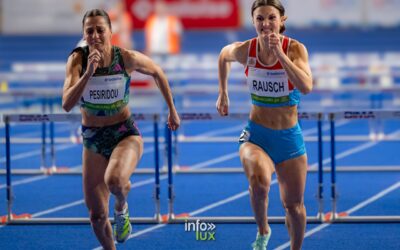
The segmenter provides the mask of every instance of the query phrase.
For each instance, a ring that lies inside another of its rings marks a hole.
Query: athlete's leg
[[[86,206],[88,207],[89,211],[91,224],[96,236],[103,248],[107,250],[111,249],[115,249],[115,246],[112,234],[112,228],[108,219],[109,211],[108,205],[109,203],[109,191],[107,186],[104,181],[104,176],[109,161],[101,155],[93,152],[83,147],[83,188]]]
[[[143,139],[139,136],[128,136],[118,143],[118,144],[113,151],[112,155],[111,155],[104,179],[111,193],[115,195],[116,199],[115,204],[115,211],[122,211],[126,202],[126,198],[130,189],[131,185],[130,181],[130,177],[134,171],[142,155],[143,147]]]
[[[286,212],[286,225],[287,225],[291,241],[291,249],[294,250],[301,249],[305,231],[306,223],[306,210],[304,204],[304,194],[307,170],[307,157],[305,154],[296,158],[287,160],[277,165],[276,170],[280,188],[280,194],[282,202]]]
[[[267,235],[269,232],[267,217],[268,199],[268,195],[270,188],[271,180],[271,176],[274,170],[274,166],[273,162],[263,149],[256,145],[248,142],[241,144],[239,152],[242,164],[250,185],[249,189],[251,202],[255,217],[256,222],[258,226],[258,230],[261,235]]]

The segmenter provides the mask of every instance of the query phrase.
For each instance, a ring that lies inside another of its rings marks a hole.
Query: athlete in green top
[[[108,219],[109,210],[108,205],[111,192],[115,197],[115,205],[114,212],[115,216],[114,237],[119,243],[127,240],[132,229],[129,220],[129,214],[126,199],[131,186],[130,177],[134,171],[143,151],[143,141],[128,108],[130,73],[136,71],[152,76],[164,97],[169,109],[168,122],[170,129],[175,130],[180,126],[180,120],[173,103],[171,92],[166,77],[160,67],[146,56],[136,51],[115,47],[111,43],[112,32],[110,18],[104,10],[93,9],[85,13],[83,20],[83,35],[87,45],[86,47],[75,49],[68,58],[63,94],[62,107],[68,112],[79,102],[81,106],[82,119],[83,153],[83,185],[85,201],[90,213],[90,220],[94,231],[99,241],[104,249],[115,249],[111,224]]]

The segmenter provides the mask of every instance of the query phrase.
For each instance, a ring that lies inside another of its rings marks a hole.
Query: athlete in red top
[[[271,232],[267,219],[268,195],[270,189],[272,172],[276,171],[280,189],[280,195],[286,214],[286,221],[291,241],[291,249],[301,249],[306,225],[306,211],[303,203],[307,169],[307,157],[302,134],[297,118],[297,106],[299,102],[299,92],[306,94],[312,90],[312,78],[306,47],[296,40],[281,35],[285,29],[284,23],[286,19],[284,8],[279,0],[255,0],[252,6],[252,18],[258,37],[244,42],[236,42],[223,48],[219,58],[219,96],[216,104],[218,112],[223,116],[228,115],[229,105],[227,82],[231,62],[235,61],[241,63],[246,69],[247,82],[253,103],[248,124],[240,137],[240,158],[250,185],[249,189],[254,213],[258,229],[256,240],[252,245],[254,250],[262,250],[266,249]]]

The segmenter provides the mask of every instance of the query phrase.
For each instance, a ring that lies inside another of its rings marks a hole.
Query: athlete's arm
[[[228,115],[229,101],[227,86],[228,84],[228,77],[230,72],[231,66],[231,62],[236,61],[246,66],[247,61],[247,57],[249,42],[236,42],[226,46],[222,49],[220,53],[218,62],[219,76],[219,96],[216,105],[216,107],[220,115],[224,116]]]
[[[68,112],[74,107],[79,100],[89,79],[94,73],[98,66],[101,59],[101,55],[98,50],[94,49],[88,56],[88,61],[87,68],[84,74],[80,77],[81,72],[82,68],[82,53],[76,52],[73,53],[69,56],[66,68],[66,76],[64,84],[63,92],[62,105],[63,109]]]
[[[137,71],[144,74],[149,75],[153,77],[165,100],[169,109],[169,125],[172,130],[176,130],[180,124],[180,120],[174,105],[171,90],[169,86],[168,81],[164,73],[160,67],[156,64],[147,56],[137,51],[121,49],[125,65],[127,72]]]
[[[311,92],[313,86],[312,79],[312,75],[310,67],[308,61],[308,53],[304,45],[299,42],[295,40],[291,40],[289,49],[288,56],[283,52],[279,37],[277,37],[275,33],[270,36],[270,42],[271,46],[287,74],[289,79],[295,86],[298,89],[304,94]]]

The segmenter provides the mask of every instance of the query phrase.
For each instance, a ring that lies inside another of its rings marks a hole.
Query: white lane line
[[[376,145],[382,141],[372,141],[374,142],[370,142],[364,143],[358,146],[348,150],[342,152],[336,155],[335,159],[338,160],[342,159],[350,155],[361,152],[362,151],[372,147]],[[394,137],[399,135],[400,134],[400,130],[397,130],[392,133],[388,135],[388,138]],[[323,160],[323,165],[327,164],[331,162],[331,158],[327,158]],[[314,169],[318,167],[318,162],[314,163],[315,164],[310,165],[310,169]]]
[[[33,156],[40,155],[41,153],[41,149],[39,150],[35,150],[23,153],[18,154],[14,154],[11,156],[11,160],[18,160],[26,158]],[[55,150],[58,151],[59,151],[71,148],[76,146],[76,144],[63,144],[55,146]],[[0,163],[5,163],[6,159],[6,157],[2,157],[1,159],[0,157]],[[51,149],[47,149],[46,152],[49,153]]]
[[[83,199],[76,201],[66,204],[58,206],[57,207],[42,211],[32,214],[32,218],[34,218],[39,217],[44,215],[53,213],[65,209],[79,205],[84,204],[84,199]],[[140,181],[133,184],[131,188],[136,188],[147,185],[147,184],[154,183],[154,178],[152,178],[152,179]],[[166,179],[167,177],[168,176],[163,176],[165,177],[161,179]],[[1,225],[0,228],[2,227]]]
[[[128,239],[134,238],[144,234],[155,230],[166,226],[168,224],[158,224],[153,226],[152,226],[148,228],[144,229],[130,235]],[[93,250],[101,250],[104,248],[100,247],[95,247],[97,248],[93,248]],[[113,242],[117,245],[118,243],[115,241]]]
[[[238,152],[235,151],[235,152],[224,155],[213,159],[202,162],[196,164],[191,166],[189,169],[198,169],[218,163],[232,159],[236,157],[238,157]]]
[[[42,180],[47,178],[51,176],[47,175],[41,175],[39,176],[31,177],[23,179],[18,181],[14,181],[12,184],[13,187],[16,186],[24,184],[32,183],[33,182]],[[146,154],[154,151],[154,147],[150,147],[152,148],[145,148],[143,152],[143,154]],[[81,165],[71,168],[71,170],[76,170],[81,168]],[[0,186],[0,190],[6,188],[6,184],[1,184]],[[16,154],[15,159],[13,159],[11,160],[19,159],[19,157],[24,157],[24,155],[17,155]],[[160,148],[163,146],[161,145],[158,147]],[[70,144],[64,144],[67,146]],[[28,153],[23,153],[26,154],[30,154]],[[33,153],[35,152],[30,152]],[[0,161],[1,163],[1,158]]]
[[[243,124],[228,128],[217,129],[199,134],[195,136],[193,136],[194,138],[201,137],[210,137],[216,135],[220,135],[227,134],[233,132],[240,132],[246,125],[246,123],[243,123]]]
[[[248,195],[249,191],[244,191],[240,193],[239,193],[227,198],[217,202],[213,203],[191,212],[189,212],[190,216],[194,216],[202,213],[225,204],[241,198]],[[139,231],[130,235],[128,239],[128,240],[139,236],[144,234],[155,230],[166,226],[167,224],[161,224],[153,226]],[[277,183],[276,179],[271,182],[271,186]],[[102,249],[101,247],[97,247],[92,250],[98,250]]]
[[[11,156],[11,160],[18,160],[26,158],[33,156],[40,155],[41,153],[41,149],[39,150],[35,150],[23,153],[18,154],[14,154]],[[63,144],[55,146],[55,150],[57,151],[61,151],[67,149],[77,146],[77,144]],[[142,131],[141,129],[141,133],[146,132],[152,131],[153,130],[150,126],[146,126]],[[6,157],[2,157],[1,159],[0,157],[0,163],[5,163],[6,159]],[[46,149],[46,153],[50,153],[50,149]]]
[[[217,207],[233,201],[241,198],[248,195],[249,191],[244,191],[242,192],[227,198],[218,202],[213,203],[204,207],[189,213],[191,217],[202,213]],[[349,214],[365,206],[382,197],[388,193],[396,189],[400,186],[400,181],[391,187],[383,191],[371,198],[363,202],[351,209],[347,211]],[[129,236],[128,240],[158,229],[167,226],[167,224],[159,224],[139,231]],[[321,230],[330,225],[331,224],[323,224],[309,231],[305,234],[305,238]],[[290,246],[290,242],[287,242],[274,250],[280,249],[284,249]],[[275,178],[271,183],[272,186],[278,182]],[[101,246],[93,249],[94,250],[102,250]]]
[[[45,179],[51,176],[52,175],[39,175],[41,176],[37,176],[26,178],[21,180],[15,181],[12,182],[12,187],[13,187],[29,183],[37,181],[44,179]],[[71,170],[73,171],[77,170],[81,168],[81,165],[77,165],[79,166],[72,167]],[[3,189],[4,189],[8,186],[6,184],[2,184],[1,186],[0,184],[0,190]]]
[[[12,183],[12,187],[29,183],[41,180],[48,178],[48,176],[46,175],[40,175],[42,176],[38,176],[26,178],[18,181],[13,181]],[[1,186],[0,184],[0,190],[3,189],[4,189],[8,186],[6,184],[2,184]]]
[[[41,135],[41,131],[36,131],[32,132],[26,132],[15,134],[15,137],[19,138],[24,137],[32,137],[36,136]],[[53,132],[58,133],[68,131],[72,130],[71,129],[71,126],[67,124],[60,124],[55,126],[55,131]],[[50,131],[47,127],[46,129],[47,131],[47,135],[49,135]],[[42,128],[37,128],[38,130]]]
[[[39,217],[44,215],[53,213],[68,208],[83,204],[84,204],[84,200],[83,199],[74,202],[63,205],[58,206],[54,208],[46,210],[32,214],[33,219],[34,218]]]
[[[42,216],[48,214],[63,210],[64,209],[70,208],[79,205],[84,204],[84,199],[82,199],[73,202],[58,206],[57,207],[42,211],[35,213],[32,216],[33,218]],[[131,189],[136,188],[147,185],[153,183],[154,183],[154,178],[152,178],[141,181],[133,183]],[[160,177],[160,180],[163,180],[167,178],[167,175]],[[0,228],[7,226],[5,225],[0,225]],[[45,176],[46,178],[48,177],[46,176]]]
[[[200,163],[196,165],[197,169],[206,167],[210,165],[223,160],[224,159],[231,159],[233,154],[228,154],[229,157],[223,156],[207,161],[208,163],[209,164]],[[137,188],[141,186],[143,186],[154,183],[154,178],[150,178],[137,182],[133,183],[131,188]],[[56,210],[55,211],[59,211],[63,209],[72,207],[78,205],[83,204],[84,200],[82,199],[77,201],[58,206]],[[35,214],[47,214],[54,211],[53,210],[54,209],[50,209]],[[164,180],[168,178],[168,175],[164,175],[160,176],[160,180]],[[237,152],[233,153],[237,155]],[[4,227],[4,225],[0,227],[0,228]],[[45,176],[46,178],[49,176]]]
[[[391,192],[399,188],[400,186],[400,182],[398,182],[383,190],[377,194],[369,198],[353,207],[346,211],[349,215],[370,204],[386,195]],[[306,238],[318,232],[331,225],[333,224],[329,223],[325,223],[315,228],[314,228],[306,233],[304,238]],[[282,250],[287,248],[290,247],[290,241],[287,242],[275,248],[274,250]]]
[[[196,169],[203,168],[205,164],[206,165],[210,165],[222,162],[228,160],[232,159],[238,156],[238,152],[232,152],[234,153],[227,154],[217,158],[215,158],[211,160],[196,164],[191,166],[190,169]],[[311,129],[308,129],[303,132],[304,134],[308,134],[316,132],[314,128]],[[337,122],[339,123],[338,126],[340,126],[344,125],[348,123],[348,121]],[[340,156],[339,154],[340,158],[337,157],[337,159],[340,159],[346,156]],[[323,161],[329,160],[328,163],[330,160],[330,158],[326,159]],[[327,127],[323,129],[329,129],[329,126],[327,126]],[[316,164],[312,164],[317,166],[318,163],[314,163]]]
[[[193,169],[197,169],[201,168],[205,165],[203,164],[209,165],[217,163],[234,158],[238,155],[238,151],[233,153],[229,154],[204,162],[196,164],[192,166]],[[35,150],[37,151],[33,151],[25,153],[14,155],[13,155],[11,160],[23,159],[24,158],[35,155],[41,154],[41,150]],[[315,128],[311,128],[303,131],[303,135],[308,135],[313,133],[317,131],[317,129]],[[337,122],[336,127],[344,125],[348,123],[348,121],[343,120]],[[145,149],[143,153],[149,153],[154,151],[154,147],[149,149]],[[228,129],[220,130],[222,132],[228,130],[234,130],[238,128],[239,128],[239,126],[235,126]],[[28,183],[38,180],[44,179],[46,178],[35,177],[33,177],[37,179],[32,179],[32,181],[25,182]],[[326,130],[329,129],[329,125],[325,125],[322,130]],[[5,157],[1,158],[0,159],[0,163],[4,163],[5,161]],[[330,159],[325,159],[324,164],[330,162]],[[144,130],[151,130],[151,128],[146,126]],[[317,163],[310,166],[312,167],[316,167]],[[69,146],[69,144],[65,144],[65,146]],[[5,187],[0,186],[0,189]],[[162,145],[160,145],[160,148],[162,148]],[[202,134],[203,135],[207,133]]]
[[[149,228],[142,230],[139,231],[135,233],[130,235],[128,239],[130,239],[136,237],[137,237],[151,231],[153,231],[159,228],[166,226],[168,224],[160,224],[153,226]]]
[[[377,194],[374,196],[362,202],[350,209],[346,211],[349,215],[354,212],[359,210],[377,200],[384,196],[400,187],[400,181],[393,185]]]
[[[303,131],[303,136],[307,136],[311,134],[319,132],[317,127],[315,127]],[[335,128],[338,127],[348,124],[351,121],[349,120],[340,120],[335,123]],[[326,131],[330,129],[330,124],[326,124],[322,126],[322,131]]]
[[[230,154],[224,155],[220,157],[196,164],[192,166],[191,165],[191,169],[199,169],[214,164],[228,160],[229,160],[238,156],[238,152],[235,152]],[[40,177],[35,177],[29,178],[25,180],[20,180],[18,185],[29,183],[47,178],[47,176],[38,176]],[[315,128],[311,128],[304,131],[303,132],[304,135],[308,135],[313,133],[317,131]],[[144,150],[143,154],[149,153],[154,151],[154,148],[148,148]],[[349,122],[347,121],[339,121],[336,126],[341,126],[346,124]],[[23,154],[19,156],[17,155],[13,156],[18,159],[19,159],[20,156],[22,158],[26,156]],[[330,162],[330,158],[324,160],[324,164],[326,164]],[[323,130],[325,130],[329,129],[329,125],[323,126]],[[228,130],[231,130],[236,129],[240,126],[236,126],[229,129]],[[316,163],[310,166],[316,168],[318,163]],[[4,188],[7,186],[3,184],[4,185],[0,185],[0,189]],[[149,183],[150,183],[155,179],[148,179]],[[0,162],[2,161],[4,157],[0,158]],[[31,153],[24,153],[27,154],[31,154],[34,152],[29,152]],[[221,130],[221,132],[226,131],[226,130]],[[15,182],[14,181],[13,186],[14,184],[19,182]],[[146,128],[150,129],[150,126]],[[160,148],[162,148],[162,145],[160,145]],[[37,152],[41,153],[41,150]],[[161,177],[161,179],[166,179],[162,177]],[[11,160],[15,160],[14,158]],[[336,158],[339,159],[341,158]]]
[[[228,134],[232,132],[241,132],[242,130],[246,125],[246,123],[243,123],[243,124],[228,128],[225,128],[211,131],[202,133],[194,136],[190,136],[190,138],[194,140],[199,139],[203,139],[203,137],[208,138],[213,138],[213,136],[218,135]],[[311,128],[303,131],[303,136],[307,136],[314,133],[318,132],[317,128]],[[339,120],[335,125],[335,127],[340,127],[350,122],[346,120],[345,120]],[[323,125],[322,130],[325,131],[330,129],[330,124],[325,124],[327,125]]]
[[[24,184],[32,183],[33,182],[42,180],[47,178],[51,176],[47,175],[41,175],[39,176],[31,177],[27,178],[17,181],[13,181],[12,184],[13,187],[16,186]],[[154,150],[153,146],[152,148],[145,148],[145,151],[144,149],[143,154],[146,154],[154,151]],[[81,168],[83,166],[79,165],[72,168],[70,169],[73,170],[77,170]],[[6,184],[1,184],[0,186],[0,190],[6,188]],[[160,146],[161,148],[161,145]]]
[[[231,202],[240,198],[248,195],[249,193],[249,191],[247,190],[242,192],[214,203],[208,205],[189,213],[191,215],[189,216],[194,216],[200,214],[209,210],[225,204]],[[271,183],[272,186],[274,183]],[[274,182],[276,180],[272,181]]]
[[[193,165],[191,168],[196,169],[198,169],[206,167],[213,164],[217,163],[234,158],[238,155],[238,152],[235,151],[235,152],[213,159]],[[154,183],[154,178],[150,178],[137,183],[132,184],[132,188],[153,183]],[[27,181],[24,183],[27,183],[47,178],[47,176],[43,177],[34,177],[31,181]],[[160,180],[164,180],[168,177],[165,175],[160,177]],[[310,133],[308,132],[315,129],[309,129],[304,132],[306,133]],[[150,150],[144,152],[152,152],[153,148],[148,149]],[[275,184],[275,179],[272,184],[270,185]],[[84,200],[81,200],[77,202],[81,202]],[[69,204],[64,205],[68,207]],[[345,123],[340,124],[343,125],[347,123]],[[3,184],[4,187],[1,188],[3,188],[6,186],[4,185]],[[33,179],[36,178],[38,179]],[[22,179],[21,182],[23,181]]]
[[[238,199],[248,195],[249,193],[249,191],[247,190],[242,192],[227,198],[222,200],[218,202],[213,203],[204,207],[189,213],[192,216],[194,216],[212,209],[219,206],[223,205]],[[273,179],[271,183],[271,186],[276,184],[278,183],[277,179]]]

